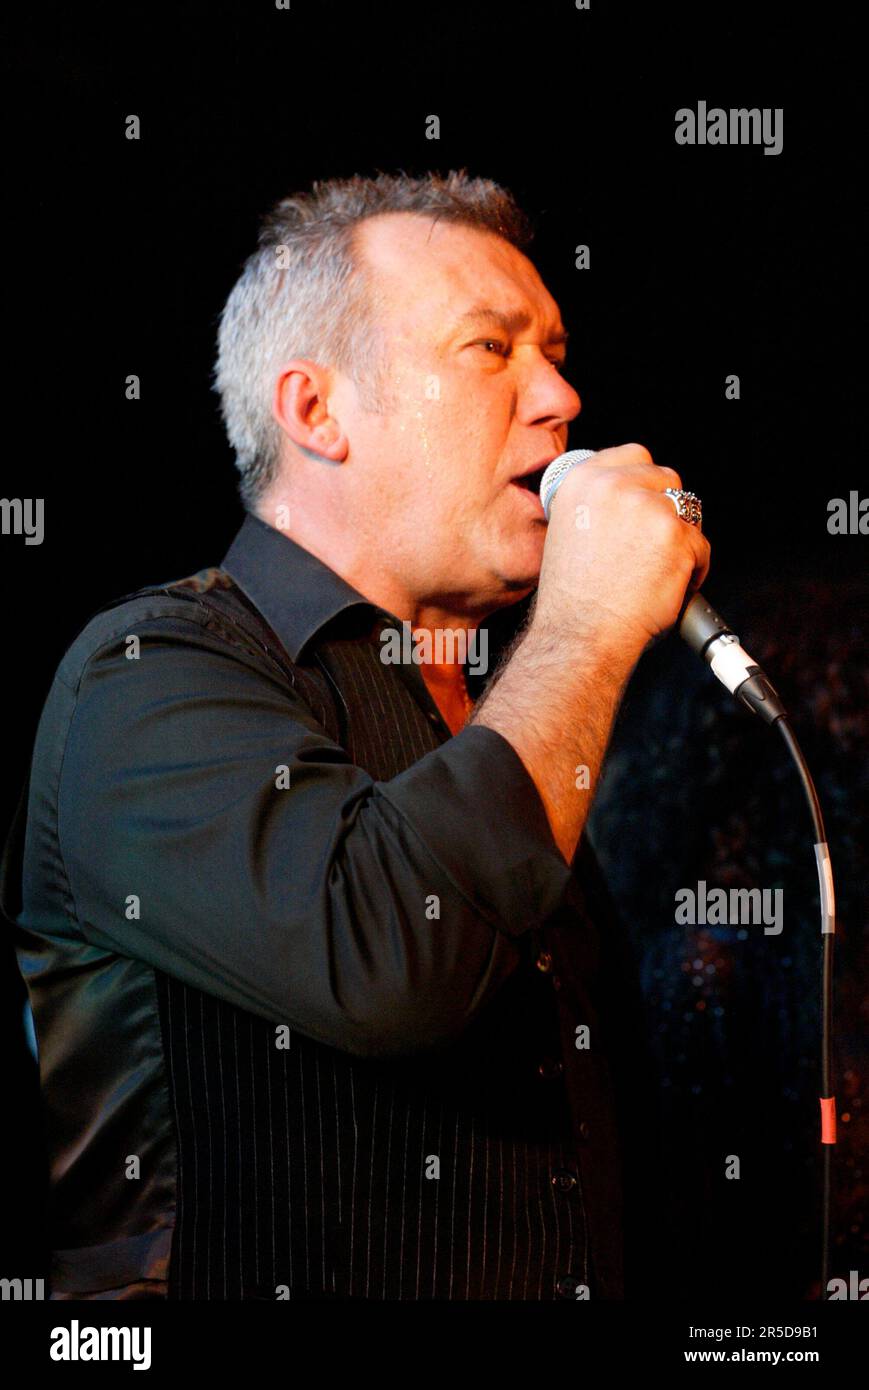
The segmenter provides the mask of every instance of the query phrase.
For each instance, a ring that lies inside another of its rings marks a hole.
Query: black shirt
[[[576,1299],[624,1296],[622,1160],[630,1104],[618,1105],[620,1065],[642,1078],[638,987],[620,926],[585,838],[570,869],[557,849],[535,785],[511,745],[495,731],[471,723],[452,737],[415,666],[383,664],[380,630],[400,625],[300,546],[249,514],[220,566],[116,600],[91,619],[62,658],[39,723],[24,821],[10,835],[2,890],[37,1028],[51,1186],[52,1297]]]

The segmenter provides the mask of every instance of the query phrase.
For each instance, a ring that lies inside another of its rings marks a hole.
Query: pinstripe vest
[[[273,1024],[157,973],[160,1015],[178,1157],[177,1207],[168,1289],[170,1298],[540,1299],[575,1298],[578,1285],[592,1283],[583,1198],[564,1079],[553,1061],[560,1049],[552,985],[535,966],[540,940],[530,931],[522,964],[458,1045],[428,1059],[359,1059],[293,1032],[289,1050],[275,1050]],[[359,635],[319,643],[315,663],[293,666],[293,680],[328,733],[345,747],[352,762],[382,781],[397,775],[450,736],[430,700],[426,710],[420,674],[382,663],[375,640]],[[206,583],[218,583],[211,597],[240,617],[238,589],[225,590],[227,575],[208,570]],[[273,647],[277,639],[265,623],[260,634]],[[252,609],[245,620],[264,622]]]

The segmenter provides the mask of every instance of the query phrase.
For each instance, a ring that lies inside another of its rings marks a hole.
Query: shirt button
[[[576,1175],[568,1170],[557,1170],[552,1174],[551,1181],[554,1188],[560,1192],[568,1192],[577,1186],[577,1179]]]
[[[584,1140],[588,1140],[590,1133],[590,1124],[584,1120],[578,1124],[578,1133],[580,1138]]]
[[[549,972],[552,967],[552,955],[547,951],[542,951],[539,955],[536,961],[537,968],[542,972]]]
[[[581,1287],[582,1282],[578,1276],[570,1274],[561,1277],[557,1282],[556,1287],[557,1297],[565,1299],[575,1299],[577,1291]]]
[[[560,1075],[563,1071],[563,1063],[559,1060],[546,1057],[538,1064],[538,1072],[540,1076],[546,1079],[552,1079]]]

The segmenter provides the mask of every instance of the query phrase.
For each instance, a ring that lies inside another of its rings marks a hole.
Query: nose
[[[542,352],[536,352],[533,362],[529,362],[527,370],[519,389],[517,405],[517,414],[521,423],[552,428],[564,427],[579,415],[582,405],[579,394],[562,373]]]

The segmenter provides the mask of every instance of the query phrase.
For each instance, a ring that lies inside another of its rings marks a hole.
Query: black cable
[[[835,1107],[832,1072],[833,959],[835,934],[835,915],[832,874],[821,809],[814,784],[806,762],[793,731],[785,718],[778,718],[776,722],[795,763],[806,795],[814,828],[816,852],[821,883],[822,954],[821,1061],[820,1075],[822,1108],[825,1100],[832,1109],[832,1137],[822,1121],[822,1211],[821,1300],[828,1300],[830,1245],[832,1168],[832,1153],[835,1142]]]

